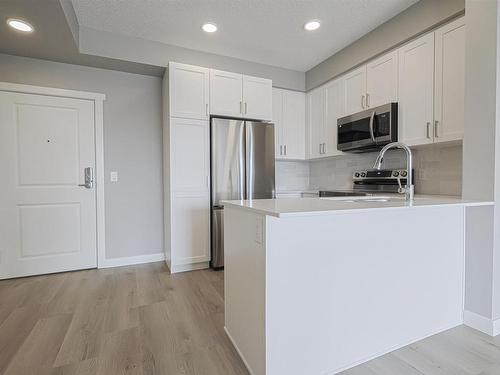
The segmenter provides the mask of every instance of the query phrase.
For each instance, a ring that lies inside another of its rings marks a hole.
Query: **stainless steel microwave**
[[[338,150],[346,152],[365,152],[377,150],[389,143],[398,141],[398,103],[390,103],[338,119],[337,124],[337,146]]]

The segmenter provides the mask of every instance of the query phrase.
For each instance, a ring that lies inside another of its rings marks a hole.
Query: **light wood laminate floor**
[[[223,331],[223,273],[209,270],[170,275],[163,262],[145,265],[101,270],[90,270],[0,281],[0,374],[17,375],[92,375],[138,374],[187,375],[228,375],[249,374]],[[494,339],[466,327],[462,326],[419,342],[342,373],[350,375],[500,375],[500,338]]]

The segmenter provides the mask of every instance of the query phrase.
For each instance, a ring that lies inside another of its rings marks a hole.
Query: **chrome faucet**
[[[385,153],[390,149],[397,148],[402,149],[406,152],[407,164],[406,168],[407,170],[407,183],[404,188],[400,186],[399,192],[405,194],[405,199],[408,201],[412,201],[414,197],[414,189],[412,171],[412,153],[409,147],[403,143],[399,142],[394,142],[388,144],[382,148],[377,158],[373,167],[375,169],[380,170],[383,160]]]

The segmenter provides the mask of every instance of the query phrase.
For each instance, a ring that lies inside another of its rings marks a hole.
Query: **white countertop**
[[[359,197],[337,197],[315,198],[293,198],[225,201],[221,202],[226,206],[230,206],[237,207],[266,215],[278,217],[331,214],[337,212],[356,212],[365,210],[384,209],[407,209],[455,205],[464,206],[472,206],[493,205],[493,202],[468,201],[464,200],[459,197],[445,196],[416,195],[413,202],[408,202],[398,196],[390,195],[379,196]]]

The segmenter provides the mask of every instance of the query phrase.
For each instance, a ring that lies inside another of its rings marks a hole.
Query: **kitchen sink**
[[[369,195],[371,196],[343,197],[322,197],[321,199],[337,201],[347,202],[351,203],[358,202],[363,203],[386,202],[394,202],[405,201],[405,196],[377,196]],[[421,198],[414,198],[415,201]]]

